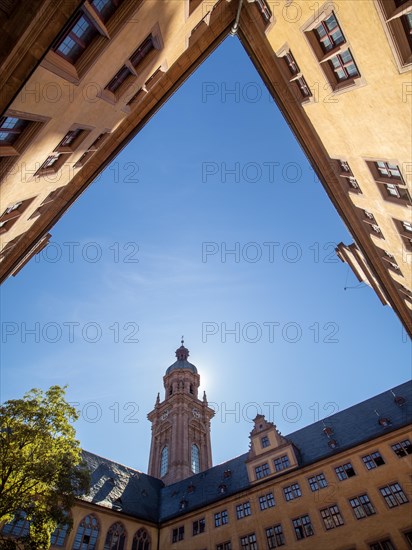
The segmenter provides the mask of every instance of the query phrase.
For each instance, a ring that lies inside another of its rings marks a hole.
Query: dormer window
[[[378,421],[379,424],[384,427],[389,426],[391,423],[390,419],[386,417],[380,417]]]
[[[261,447],[264,448],[268,448],[266,447],[270,446],[270,442],[268,436],[263,436],[261,439]]]

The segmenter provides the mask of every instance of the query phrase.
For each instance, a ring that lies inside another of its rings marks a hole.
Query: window
[[[412,549],[412,530],[408,530],[408,531],[403,533],[406,539],[409,544],[409,548],[410,546]]]
[[[328,486],[327,480],[326,479],[323,473],[308,478],[308,481],[311,491],[316,491],[322,488],[324,488]]]
[[[205,518],[202,518],[193,522],[193,536],[195,536],[204,532],[205,530]]]
[[[55,52],[74,65],[95,37],[99,34],[99,30],[94,24],[93,20],[85,13],[79,13],[73,25],[60,42],[56,48]]]
[[[286,45],[276,54],[285,61],[280,66],[281,71],[288,82],[294,98],[301,102],[312,97],[312,93],[290,49],[288,49]]]
[[[361,214],[361,218],[364,223],[370,234],[373,234],[378,237],[384,239],[384,237],[380,228],[376,221],[376,220],[373,214],[367,210],[360,210]]]
[[[172,543],[175,543],[184,539],[184,526],[179,526],[181,527],[175,528],[172,531]]]
[[[265,494],[259,497],[259,502],[260,510],[264,510],[275,506],[275,502],[274,497],[272,492]]]
[[[246,502],[238,505],[236,505],[236,513],[237,519],[240,519],[247,516],[251,515],[251,510],[249,501]]]
[[[123,550],[125,545],[126,534],[125,530],[123,526],[120,522],[115,522],[109,529],[107,533],[105,542],[104,546],[104,550]]]
[[[348,500],[354,512],[355,516],[358,520],[374,514],[375,514],[375,510],[367,494],[364,494]]]
[[[290,50],[288,51],[287,51],[283,57],[284,60],[291,75],[297,75],[300,71],[299,67],[296,62],[295,59]]]
[[[289,501],[299,497],[302,495],[299,484],[295,483],[283,489],[286,501]]]
[[[369,545],[370,550],[396,550],[395,546],[394,546],[390,540],[391,539],[383,539],[385,540],[378,541]]]
[[[332,163],[338,176],[344,179],[340,180],[345,183],[345,187],[347,191],[351,193],[362,194],[359,184],[353,174],[347,161],[339,159],[335,160],[332,160]]]
[[[268,463],[264,463],[264,464],[257,467],[255,467],[256,479],[260,479],[269,475],[271,474],[270,469]]]
[[[73,145],[78,139],[81,135],[82,131],[82,129],[74,129],[76,130],[71,130],[67,133],[59,144],[56,150],[58,150],[58,148],[70,147],[70,150],[72,150]]]
[[[332,57],[329,61],[331,67],[335,73],[336,77],[339,82],[356,78],[360,76],[359,72],[356,65],[351,53],[349,49],[337,55]]]
[[[321,516],[326,529],[329,530],[340,526],[344,524],[341,514],[337,505],[333,505],[328,507],[321,510],[320,511]]]
[[[290,465],[288,455],[284,455],[280,457],[275,459],[274,458],[274,463],[275,469],[277,472],[285,469],[289,467]]]
[[[304,515],[299,517],[292,520],[292,524],[294,528],[296,539],[299,540],[312,536],[314,533],[309,515]]]
[[[407,70],[412,61],[412,38],[411,34],[412,24],[412,13],[408,9],[410,10],[410,2],[407,0],[378,0],[379,11],[388,40],[399,69],[402,72]]]
[[[0,235],[6,232],[16,223],[18,219],[28,207],[35,197],[12,204],[7,207],[3,213],[0,217]]]
[[[344,480],[351,477],[355,476],[356,474],[351,464],[352,463],[347,463],[341,466],[335,467],[335,471],[339,480]]]
[[[109,38],[109,34],[105,24],[110,18],[120,4],[122,0],[90,0],[90,4],[83,5],[79,11],[73,22],[63,36],[53,48],[53,52],[74,66],[81,58],[84,53],[97,37],[102,37]]]
[[[29,534],[30,524],[26,519],[26,512],[21,512],[15,516],[14,519],[4,525],[1,532],[5,535],[16,537],[24,537]]]
[[[379,489],[379,490],[386,502],[390,509],[392,508],[405,503],[409,502],[399,483],[393,483]]]
[[[268,549],[273,549],[285,545],[285,539],[282,528],[281,523],[273,527],[266,529],[266,534]]]
[[[160,469],[160,477],[164,477],[166,474],[168,470],[168,446],[166,445],[162,450],[161,454]]]
[[[256,537],[255,533],[252,533],[247,535],[240,538],[241,548],[243,550],[256,550],[258,549]]]
[[[104,142],[109,137],[110,133],[101,133],[98,137],[87,150],[74,165],[75,169],[81,167],[93,156],[94,152],[98,150]]]
[[[325,11],[316,15],[304,30],[306,36],[333,90],[338,90],[349,85],[354,84],[355,79],[359,78],[360,74],[343,32],[335,14],[327,4]],[[319,22],[319,18],[323,19]]]
[[[401,441],[392,445],[391,446],[392,449],[399,458],[401,458],[410,454],[412,454],[412,447],[411,443],[409,439],[408,439]]]
[[[126,66],[123,66],[115,75],[109,83],[107,84],[106,89],[113,93],[115,93],[120,87],[127,78],[133,74],[130,69]]]
[[[228,515],[227,510],[224,510],[220,512],[214,514],[215,527],[219,527],[222,525],[226,525],[228,522]]]
[[[404,221],[393,219],[394,222],[403,241],[405,245],[408,249],[412,250],[412,223],[408,221],[402,220]]]
[[[400,202],[404,204],[412,204],[411,198],[399,167],[397,163],[383,160],[377,160],[375,161],[366,161],[372,176],[376,183],[384,199],[394,202]]]
[[[63,525],[58,525],[54,531],[51,535],[50,542],[51,546],[63,547],[65,545],[66,539],[68,532],[69,526],[68,522]]]
[[[315,32],[323,51],[326,52],[332,50],[341,44],[345,42],[345,39],[335,17],[333,12],[328,18],[321,22],[321,24],[315,28]]]
[[[263,436],[261,439],[261,447],[263,448],[267,448],[270,444],[270,442],[268,436]]]
[[[146,529],[144,528],[140,528],[135,534],[133,539],[132,546],[132,550],[151,550],[151,543],[150,536]]]
[[[191,451],[191,469],[194,474],[196,474],[200,472],[200,459],[199,448],[196,444],[192,444]]]
[[[17,140],[22,132],[28,127],[29,121],[10,116],[8,117],[0,117],[0,146],[5,145],[13,145]]]
[[[223,543],[221,543],[216,545],[216,550],[232,550],[231,541],[227,541]]]
[[[373,469],[380,466],[385,464],[385,462],[379,452],[374,452],[369,455],[363,456],[362,459],[365,465],[368,470]]]
[[[94,515],[87,515],[80,523],[76,533],[73,545],[72,550],[94,550],[96,546],[97,539],[99,534],[99,525],[97,520]]]
[[[152,33],[146,38],[132,54],[105,87],[108,92],[115,94],[115,98],[119,98],[128,87],[128,85],[133,83],[142,71],[142,63],[149,60],[149,54],[157,49],[159,40],[154,37]]]

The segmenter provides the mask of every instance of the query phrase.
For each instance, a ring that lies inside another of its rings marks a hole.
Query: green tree
[[[78,413],[65,399],[66,387],[52,386],[46,392],[36,389],[29,391],[22,399],[10,400],[0,406],[0,522],[11,520],[23,512],[30,523],[29,536],[20,543],[33,549],[49,547],[51,534],[58,524],[68,523],[68,512],[75,502],[76,496],[87,493],[89,489],[89,473],[82,463],[80,443],[75,438],[75,430],[71,423],[78,419]],[[0,546],[11,549],[18,541],[4,540]]]

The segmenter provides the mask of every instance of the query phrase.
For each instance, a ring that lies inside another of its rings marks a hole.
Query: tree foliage
[[[32,549],[49,547],[51,534],[57,526],[68,522],[68,512],[74,503],[76,496],[87,493],[89,486],[89,476],[86,468],[82,466],[81,447],[75,437],[75,430],[71,423],[78,419],[78,413],[65,399],[66,387],[52,386],[46,392],[36,389],[29,391],[22,399],[10,400],[0,406],[0,522],[12,520],[24,511],[30,524],[30,533],[24,544]],[[8,548],[13,541],[3,541],[2,548]]]

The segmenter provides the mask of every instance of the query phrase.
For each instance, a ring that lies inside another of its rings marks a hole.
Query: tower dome
[[[187,359],[189,355],[189,351],[184,345],[184,341],[182,336],[181,345],[176,351],[176,358],[177,358],[176,362],[170,365],[166,371],[166,375],[170,374],[172,371],[177,370],[183,369],[188,370],[195,374],[199,374],[198,373],[196,366],[189,362]]]

